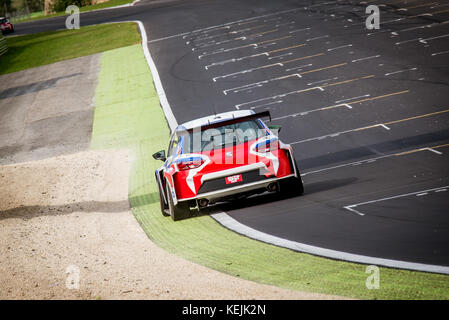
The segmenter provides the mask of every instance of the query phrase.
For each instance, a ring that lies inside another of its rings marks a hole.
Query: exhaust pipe
[[[207,207],[209,203],[209,200],[205,199],[199,199],[198,201],[198,205],[202,208]]]
[[[273,182],[275,183],[271,183],[267,186],[267,190],[270,192],[275,192],[279,190],[279,187],[277,182]]]

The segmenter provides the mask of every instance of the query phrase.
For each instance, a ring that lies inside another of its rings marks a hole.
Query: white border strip
[[[247,237],[267,243],[297,251],[334,259],[365,264],[420,271],[436,273],[449,274],[449,267],[408,262],[396,260],[385,259],[342,252],[309,245],[281,238],[264,233],[242,224],[223,212],[209,215],[216,221],[223,226],[231,230]]]
[[[449,267],[414,263],[396,260],[385,259],[354,254],[318,247],[300,243],[267,234],[254,229],[242,224],[223,212],[209,215],[220,224],[230,230],[256,240],[297,251],[311,254],[328,258],[364,264],[371,264],[381,266],[404,269],[437,273],[449,274]],[[153,76],[154,81],[161,105],[168,123],[172,132],[176,128],[177,123],[167,99],[155,65],[152,59],[148,48],[146,32],[142,22],[138,20],[129,22],[136,22],[139,26],[142,37],[142,45],[144,53]]]
[[[142,39],[142,45],[144,54],[150,69],[158,96],[164,113],[172,133],[178,124],[176,119],[174,116],[168,101],[163,87],[156,67],[154,62],[151,56],[148,48],[146,31],[142,22],[138,20],[128,22],[134,22],[138,24],[140,31]]]

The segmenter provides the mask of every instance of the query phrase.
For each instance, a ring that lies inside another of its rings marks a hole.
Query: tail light
[[[179,170],[183,171],[184,170],[188,170],[197,168],[201,166],[205,161],[204,159],[200,159],[190,160],[187,159],[182,161],[177,164]]]
[[[279,140],[269,140],[265,142],[260,144],[261,145],[256,146],[255,151],[259,153],[266,153],[280,149],[279,148]]]

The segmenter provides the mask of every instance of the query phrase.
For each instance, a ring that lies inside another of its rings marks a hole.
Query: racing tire
[[[280,188],[280,195],[283,197],[293,197],[302,195],[304,192],[304,188],[303,184],[298,167],[297,168],[296,160],[294,160],[294,164],[298,177],[292,177],[280,180],[279,182]]]
[[[165,204],[163,197],[162,191],[160,186],[158,182],[156,182],[158,185],[159,196],[160,202],[161,212],[163,216],[170,216],[168,208],[168,205]]]
[[[177,205],[174,205],[173,199],[170,191],[168,182],[166,182],[166,190],[168,201],[168,210],[171,217],[173,221],[178,221],[190,217],[190,209],[189,202],[187,201],[182,202],[178,202]]]

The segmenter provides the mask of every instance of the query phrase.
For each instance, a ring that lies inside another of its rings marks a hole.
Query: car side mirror
[[[157,152],[152,155],[154,159],[164,161],[166,160],[165,150],[162,150]]]
[[[272,131],[273,131],[274,134],[278,135],[278,134],[281,130],[282,126],[280,125],[269,125],[268,128]]]

